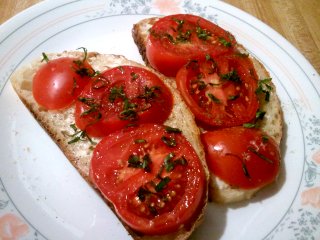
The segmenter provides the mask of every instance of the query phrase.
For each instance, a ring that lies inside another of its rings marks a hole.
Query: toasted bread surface
[[[260,110],[266,112],[266,113],[263,119],[259,124],[259,128],[275,139],[276,142],[280,145],[282,137],[283,125],[283,121],[282,110],[280,102],[276,92],[276,86],[271,82],[269,83],[272,88],[269,101],[265,101],[264,96],[259,96],[260,106]],[[221,203],[230,203],[250,199],[260,188],[256,188],[251,190],[246,190],[232,187],[217,177],[210,173],[210,179],[209,196],[211,200]],[[147,38],[149,34],[149,30],[159,18],[155,17],[142,20],[133,25],[132,32],[133,38],[146,65],[150,66],[146,54],[146,50]],[[248,53],[244,46],[237,44],[236,49],[244,54],[248,54],[253,63],[255,69],[259,79],[261,80],[270,78],[270,74],[258,60]],[[172,82],[176,81],[173,78]]]
[[[11,80],[12,85],[21,100],[30,111],[35,118],[61,149],[67,158],[89,184],[94,187],[89,177],[89,168],[94,146],[90,141],[79,141],[73,144],[69,144],[70,136],[74,133],[70,125],[75,123],[74,114],[75,105],[62,110],[49,111],[38,105],[33,97],[32,90],[32,85],[33,77],[41,65],[46,64],[39,58],[20,68],[12,75]],[[208,173],[205,161],[205,156],[200,139],[200,132],[195,123],[193,116],[176,89],[175,83],[158,73],[142,65],[118,55],[102,54],[90,52],[87,57],[88,61],[96,71],[102,71],[122,65],[138,66],[152,71],[159,76],[172,92],[174,103],[172,113],[164,124],[173,127],[181,129],[183,134],[188,140],[194,148],[203,164],[207,177]],[[125,226],[134,239],[185,239],[189,237],[195,228],[202,221],[203,215],[207,200],[207,194],[203,200],[199,215],[195,222],[188,228],[182,227],[177,232],[163,236],[142,236],[137,234],[129,228]],[[53,59],[61,57],[66,57],[83,58],[83,52],[70,51],[57,54],[53,53],[47,55],[49,59]],[[101,139],[93,137],[92,141],[98,143]],[[109,206],[113,207],[107,202]]]

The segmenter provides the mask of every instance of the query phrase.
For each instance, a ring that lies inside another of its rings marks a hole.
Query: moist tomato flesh
[[[193,61],[181,68],[177,74],[176,80],[178,89],[181,93],[184,100],[194,114],[199,124],[206,128],[215,127],[230,127],[244,124],[253,120],[259,107],[259,102],[256,93],[258,83],[257,76],[254,70],[251,60],[244,56],[236,54],[230,54],[214,58],[210,58],[204,61]]]
[[[211,22],[201,17],[188,14],[178,14],[164,17],[155,22],[151,28],[147,39],[146,48],[146,55],[151,66],[167,76],[175,77],[178,70],[189,61],[193,59],[203,60],[209,52],[213,57],[233,51],[233,46],[236,42],[233,36],[228,32]]]
[[[76,125],[81,129],[86,131],[90,136],[101,137],[125,127],[130,124],[136,124],[152,122],[155,123],[163,123],[171,113],[173,104],[173,99],[170,91],[166,85],[158,78],[158,76],[147,70],[139,67],[129,66],[122,66],[107,70],[95,78],[92,83],[88,84],[80,95],[76,105],[75,115],[76,121]]]
[[[46,63],[42,65],[36,73],[33,79],[33,95],[38,104],[47,109],[54,110],[65,108],[71,105],[80,93],[84,87],[91,80],[90,75],[94,72],[91,66],[86,61],[82,61],[78,59],[66,57],[50,60]]]
[[[198,157],[188,141],[179,133],[168,133],[163,125],[144,124],[138,127],[134,127],[113,133],[103,139],[95,148],[90,167],[90,178],[106,199],[113,203],[116,211],[122,220],[137,232],[149,235],[163,235],[175,231],[181,227],[187,228],[191,226],[204,203],[206,192],[206,179],[204,170]]]
[[[280,153],[279,148],[275,141],[265,133],[264,134],[261,130],[241,127],[232,127],[204,133],[202,136],[202,141],[205,147],[207,164],[212,173],[233,187],[245,189],[250,189],[262,187],[274,181],[278,175],[280,167]]]

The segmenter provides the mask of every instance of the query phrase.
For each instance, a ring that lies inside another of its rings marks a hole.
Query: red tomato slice
[[[193,224],[204,205],[206,193],[206,177],[200,160],[190,144],[181,133],[171,132],[167,127],[151,124],[145,124],[138,127],[134,127],[113,133],[103,139],[95,148],[91,162],[90,175],[93,182],[106,199],[113,203],[116,211],[122,220],[137,232],[147,235],[161,235],[176,231],[181,227],[188,228]]]
[[[224,55],[213,59],[211,58],[202,62],[196,61],[192,61],[179,70],[176,79],[178,88],[181,93],[183,98],[194,114],[199,123],[207,127],[228,127],[240,125],[249,122],[254,119],[259,106],[258,99],[255,92],[258,86],[257,77],[250,59],[244,56],[236,54]]]
[[[87,62],[72,58],[63,57],[58,59],[50,60],[37,71],[33,79],[33,95],[38,104],[49,110],[55,110],[65,108],[71,105],[85,86],[90,80],[90,75],[94,74],[94,70],[92,68]]]
[[[173,105],[173,100],[171,92],[161,80],[153,73],[143,68],[131,66],[121,66],[106,71],[101,74],[85,87],[76,104],[75,119],[76,117],[76,124],[81,130],[85,130],[90,136],[101,137],[125,127],[129,124],[136,123],[134,124],[149,123],[163,123],[171,113]]]
[[[233,127],[205,133],[202,136],[202,140],[205,147],[207,163],[210,171],[221,179],[233,187],[238,187],[244,189],[251,189],[264,186],[274,181],[279,172],[280,162],[280,153],[279,148],[275,141],[260,130],[256,129],[240,127]]]
[[[204,60],[207,54],[209,53],[213,56],[215,56],[233,51],[233,46],[236,42],[233,36],[228,32],[211,22],[201,17],[188,14],[178,14],[164,17],[157,21],[150,30],[150,33],[147,39],[146,50],[146,55],[151,66],[167,76],[175,77],[178,70],[189,61],[193,59]]]

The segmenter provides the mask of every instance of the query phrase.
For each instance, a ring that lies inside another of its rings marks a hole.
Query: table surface
[[[317,71],[320,74],[320,0],[240,0],[226,0],[224,1],[256,17],[277,31],[299,50],[304,55]],[[0,0],[0,24],[27,8],[41,1],[42,0]]]

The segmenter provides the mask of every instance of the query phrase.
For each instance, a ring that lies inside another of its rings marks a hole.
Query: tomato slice
[[[90,75],[94,75],[94,71],[90,65],[85,61],[73,58],[65,57],[50,60],[37,71],[33,79],[33,95],[38,104],[49,110],[55,110],[65,108],[71,105],[78,96],[84,87],[90,80]]]
[[[146,55],[150,65],[162,73],[168,76],[175,77],[178,70],[189,61],[193,59],[204,60],[207,54],[209,53],[213,56],[215,56],[233,51],[233,46],[236,42],[234,37],[231,34],[215,24],[201,17],[188,14],[178,14],[164,17],[158,20],[151,28],[147,39],[146,50]]]
[[[258,78],[254,69],[251,61],[248,57],[238,54],[230,54],[214,58],[209,58],[204,61],[192,61],[179,70],[176,79],[178,88],[181,93],[184,100],[194,114],[199,123],[206,127],[228,127],[240,125],[249,122],[254,119],[259,106],[258,99],[256,95],[256,91],[258,84]]]
[[[163,123],[171,113],[173,105],[173,100],[171,92],[163,82],[153,73],[143,68],[132,66],[120,66],[106,71],[97,76],[92,82],[87,85],[79,97],[79,101],[77,101],[75,114],[76,124],[79,128],[86,131],[90,136],[101,137],[125,127],[129,124],[138,124],[151,122],[154,123]]]
[[[90,178],[106,199],[113,203],[116,211],[122,220],[138,233],[149,235],[161,235],[176,231],[181,227],[188,228],[192,225],[205,203],[206,189],[206,177],[200,160],[192,147],[182,134],[164,126],[151,124],[145,124],[138,127],[132,127],[114,133],[102,139],[94,150],[90,168]]]
[[[264,186],[274,181],[279,172],[280,162],[280,154],[279,147],[273,139],[258,129],[239,127],[232,127],[204,133],[202,136],[202,140],[205,148],[207,163],[210,171],[224,181],[234,187],[245,189],[251,189]]]

